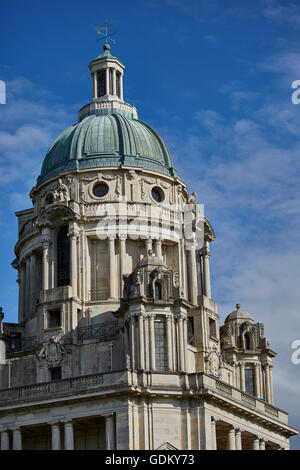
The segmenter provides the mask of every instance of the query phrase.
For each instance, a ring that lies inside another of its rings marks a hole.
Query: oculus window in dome
[[[164,198],[164,194],[161,188],[157,187],[153,187],[151,193],[152,197],[157,203],[163,202]]]
[[[103,197],[108,193],[109,189],[107,184],[103,183],[96,183],[93,187],[93,195],[97,197]]]

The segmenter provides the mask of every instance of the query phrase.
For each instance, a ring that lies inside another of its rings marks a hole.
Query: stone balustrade
[[[217,379],[212,376],[203,373],[189,374],[188,379],[189,387],[186,388],[185,374],[176,373],[168,374],[157,372],[145,372],[141,375],[139,372],[127,370],[121,370],[64,379],[57,381],[36,384],[2,390],[0,390],[0,408],[12,403],[25,402],[36,402],[42,400],[63,397],[77,393],[84,394],[100,391],[103,389],[119,389],[123,388],[127,389],[139,387],[144,388],[151,384],[151,388],[158,393],[168,387],[175,391],[182,393],[182,395],[199,393],[207,395],[211,392],[213,396],[218,395],[235,406],[250,408],[252,413],[258,412],[259,414],[268,415],[267,419],[273,419],[284,425],[288,425],[288,414],[281,410],[243,392],[236,388]]]

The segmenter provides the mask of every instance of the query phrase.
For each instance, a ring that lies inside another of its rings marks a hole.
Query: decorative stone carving
[[[49,368],[58,367],[63,362],[66,352],[63,342],[63,340],[58,337],[52,336],[47,341],[43,343],[42,347],[37,354],[37,358],[40,364],[40,367],[51,367]]]
[[[221,376],[223,364],[222,356],[221,355],[217,350],[217,346],[213,345],[212,349],[211,350],[207,355],[205,359],[206,365],[206,371],[211,374],[217,376]]]
[[[136,177],[137,176],[135,171],[133,170],[129,170],[126,175],[128,180],[133,181]]]
[[[180,281],[179,274],[176,270],[173,275],[173,283],[174,287],[178,288],[180,285]]]
[[[227,345],[231,345],[232,343],[232,325],[228,324],[225,324],[222,329],[223,337],[223,344]]]
[[[69,192],[67,186],[63,183],[61,179],[59,179],[58,182],[59,183],[57,187],[55,189],[53,193],[54,202],[67,202],[69,199]]]

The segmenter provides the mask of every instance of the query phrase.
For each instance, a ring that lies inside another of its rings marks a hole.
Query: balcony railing
[[[102,289],[94,290],[90,290],[89,293],[89,300],[92,301],[102,301],[107,300],[109,296],[108,289],[104,288]]]
[[[101,341],[106,341],[117,337],[119,333],[118,322],[113,320],[112,322],[108,322],[100,324],[95,324],[83,327],[78,328],[77,333],[77,340],[93,339],[97,339]]]
[[[13,337],[6,341],[6,352],[9,354],[17,352],[25,351],[33,349],[38,345],[37,337],[36,336],[33,336],[29,337],[23,337],[25,338],[17,337]]]

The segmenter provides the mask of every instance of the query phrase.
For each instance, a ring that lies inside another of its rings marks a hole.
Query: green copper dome
[[[172,159],[166,145],[163,140],[151,127],[140,121],[115,112],[111,114],[106,113],[98,115],[90,115],[82,119],[79,123],[68,128],[57,138],[46,154],[38,181],[38,185],[64,171],[80,169],[127,166],[132,166],[147,169],[173,177],[177,175],[176,171],[173,167]]]

